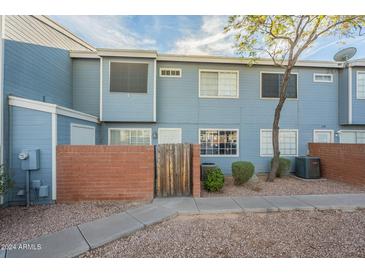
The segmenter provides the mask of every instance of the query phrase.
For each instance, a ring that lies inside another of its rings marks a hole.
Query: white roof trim
[[[54,104],[37,101],[13,96],[9,96],[9,105],[13,106],[26,108],[55,114],[61,115],[78,119],[97,123],[99,122],[98,118],[92,115],[81,112]]]
[[[147,58],[155,58],[157,57],[157,53],[156,51],[146,50],[129,50],[111,49],[107,49],[99,48],[101,49],[97,49],[97,54],[100,56],[122,57],[128,57]]]
[[[77,58],[94,59],[98,59],[102,58],[95,52],[81,51],[70,50],[69,53],[71,58]]]
[[[350,67],[361,66],[365,67],[365,60],[355,60],[349,63],[349,65]]]
[[[221,63],[244,64],[248,64],[250,63],[249,59],[245,59],[240,57],[232,57],[210,56],[184,55],[160,54],[156,57],[158,61],[164,61],[187,62],[198,62],[217,63]],[[303,66],[306,67],[323,67],[338,68],[342,68],[344,64],[330,61],[309,61],[302,60],[304,61],[298,61],[296,64],[297,67]],[[275,65],[271,59],[259,59],[254,62],[254,65]]]
[[[159,54],[155,51],[143,50],[129,50],[107,49],[97,49],[97,52],[74,51],[70,51],[70,56],[73,58],[98,58],[98,56],[120,57],[141,58],[152,58],[158,61],[177,62],[186,62],[209,63],[236,64],[249,64],[251,60],[238,57],[208,56],[190,55]],[[331,68],[343,68],[345,64],[341,62],[323,61],[317,61],[303,60],[296,63],[296,67],[315,67],[324,68],[322,67]],[[273,66],[274,64],[271,59],[259,59],[255,61],[254,65],[266,65]]]
[[[51,19],[47,16],[41,15],[30,15],[33,17],[44,23],[63,34],[69,38],[73,40],[86,48],[92,51],[96,51],[96,49],[92,46],[87,43],[59,24]]]

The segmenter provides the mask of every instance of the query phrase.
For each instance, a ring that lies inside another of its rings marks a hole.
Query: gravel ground
[[[283,178],[278,178],[273,182],[266,182],[266,175],[258,175],[259,182],[249,182],[243,185],[239,186],[234,185],[233,178],[229,176],[225,177],[225,183],[223,189],[219,192],[214,193],[203,190],[202,195],[203,197],[222,196],[250,196],[273,195],[285,195],[308,194],[320,194],[343,193],[352,193],[365,192],[365,186],[349,184],[325,179],[313,180],[302,180],[292,176],[288,176]]]
[[[116,241],[82,255],[82,257],[365,257],[365,210],[352,212],[328,211],[300,211],[269,213],[255,213],[208,215],[180,216],[160,224],[149,227],[130,236]]]
[[[114,213],[122,211],[134,206],[140,205],[142,203],[131,203],[115,201],[102,201],[98,202],[81,202],[68,204],[64,203],[48,205],[42,205],[32,206],[28,208],[17,206],[19,207],[0,208],[0,245],[18,243],[22,241],[30,239],[46,234],[62,230],[62,229],[76,225],[102,217],[108,216]]]

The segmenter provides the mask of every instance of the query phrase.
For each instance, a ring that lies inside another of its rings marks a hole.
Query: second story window
[[[148,63],[134,63],[114,62],[110,62],[110,92],[116,92],[139,93],[147,93],[148,71]]]
[[[365,71],[359,72],[361,71],[357,72],[357,90],[356,95],[357,93],[357,99],[365,99]]]
[[[181,69],[177,68],[160,68],[160,77],[175,77],[180,78],[182,73]]]
[[[279,98],[280,86],[282,82],[283,78],[283,74],[281,73],[268,73],[262,72],[261,75],[261,98]],[[291,74],[289,78],[289,80],[286,93],[287,97],[287,98],[291,98],[296,99],[297,97],[297,75],[295,74]]]
[[[313,81],[316,82],[320,82],[329,83],[333,82],[333,74],[326,74],[318,73],[314,73],[313,77]]]
[[[199,77],[200,77],[199,82],[199,97],[204,98],[238,98],[238,71],[227,71],[205,70],[200,70]]]

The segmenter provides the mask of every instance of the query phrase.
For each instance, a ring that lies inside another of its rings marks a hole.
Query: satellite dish
[[[349,47],[344,49],[343,49],[337,52],[334,56],[334,60],[338,62],[345,62],[349,60],[356,54],[357,50],[355,47]]]

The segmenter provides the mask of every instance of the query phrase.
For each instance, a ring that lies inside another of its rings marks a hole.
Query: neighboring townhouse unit
[[[268,60],[259,60],[254,66],[248,66],[247,60],[212,56],[191,56],[159,54],[155,51],[104,49],[95,49],[45,16],[7,16],[3,21],[3,55],[4,71],[2,95],[3,133],[2,145],[4,161],[13,173],[18,184],[10,198],[12,202],[23,199],[18,192],[24,187],[25,173],[20,167],[19,152],[25,148],[41,148],[41,169],[31,175],[49,187],[49,195],[38,202],[48,202],[57,198],[56,183],[55,148],[57,144],[98,144],[123,145],[177,143],[200,143],[202,162],[215,162],[226,174],[230,174],[231,163],[238,160],[248,160],[254,163],[257,172],[269,171],[272,154],[271,127],[283,71],[276,67]],[[308,142],[330,142],[365,143],[365,61],[357,60],[347,64],[324,61],[299,61],[290,78],[287,101],[284,107],[280,124],[280,154],[293,160],[296,155],[306,155]]]

